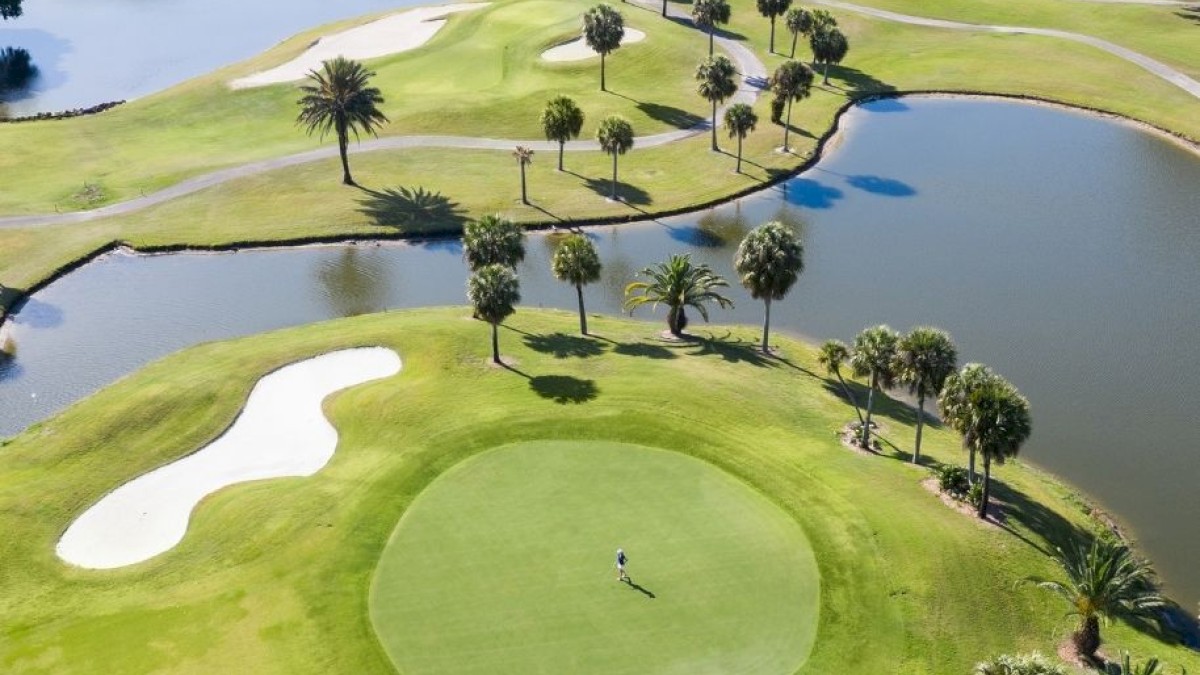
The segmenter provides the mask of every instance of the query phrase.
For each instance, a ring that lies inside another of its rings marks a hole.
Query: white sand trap
[[[599,56],[599,54],[590,48],[581,36],[580,37],[547,50],[541,54],[541,58],[546,61],[559,62],[583,60]],[[626,26],[621,44],[622,46],[643,41],[647,35],[643,32]]]
[[[206,496],[227,486],[246,481],[315,474],[332,458],[339,436],[320,408],[328,394],[365,382],[396,374],[401,369],[401,358],[391,349],[374,347],[340,350],[286,366],[263,377],[252,390],[240,416],[223,435],[191,455],[128,482],[102,498],[72,523],[57,545],[57,553],[64,561],[84,568],[111,569],[144,561],[173,547],[183,539],[192,510]]]
[[[319,69],[323,61],[340,56],[352,59],[369,59],[407,51],[421,46],[433,37],[445,24],[447,15],[483,7],[490,3],[463,3],[413,9],[396,14],[338,33],[322,37],[297,58],[271,69],[234,80],[230,83],[231,88],[240,89],[296,81],[304,78],[310,70]]]

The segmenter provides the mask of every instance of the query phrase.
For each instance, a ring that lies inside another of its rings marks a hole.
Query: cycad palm
[[[896,367],[898,380],[908,385],[910,393],[917,396],[918,404],[917,425],[912,463],[920,463],[920,451],[924,418],[924,407],[927,397],[939,394],[949,376],[953,374],[957,366],[957,351],[947,332],[931,327],[919,327],[914,329],[899,342]]]
[[[1141,618],[1157,621],[1157,611],[1167,606],[1167,601],[1155,588],[1152,571],[1147,563],[1136,558],[1125,544],[1105,538],[1096,538],[1087,546],[1080,544],[1067,551],[1059,550],[1057,558],[1067,577],[1066,582],[1031,577],[1028,581],[1059,595],[1072,607],[1071,613],[1079,616],[1080,624],[1072,636],[1073,643],[1081,657],[1092,659],[1101,642],[1100,623],[1116,617]]]
[[[470,269],[474,271],[488,265],[497,264],[514,269],[524,258],[525,254],[524,241],[525,235],[521,226],[509,220],[496,215],[489,215],[468,223],[464,228],[463,238],[464,256]]]
[[[717,139],[717,106],[735,94],[738,88],[735,78],[736,70],[732,62],[726,56],[718,55],[707,59],[698,66],[695,75],[697,82],[697,92],[704,98],[711,103],[712,109],[711,140],[711,148],[714,152],[719,149]]]
[[[836,377],[846,397],[850,401],[854,408],[860,424],[864,425],[864,420],[860,409],[840,370],[849,360],[851,355],[848,346],[839,340],[826,340],[819,349],[816,362],[825,369],[827,373]]]
[[[357,140],[361,132],[377,135],[377,128],[389,120],[376,106],[384,101],[378,88],[367,86],[373,74],[359,62],[339,57],[323,62],[321,70],[312,70],[307,75],[308,83],[299,87],[304,94],[297,102],[301,107],[297,122],[305,127],[308,134],[319,131],[322,138],[331,130],[336,134],[344,173],[343,184],[355,185],[348,164],[348,149],[349,135],[352,131]]]
[[[667,319],[669,331],[679,338],[687,326],[686,307],[693,307],[708,321],[707,303],[714,302],[723,308],[733,307],[733,302],[713,289],[728,287],[726,280],[715,274],[706,264],[693,264],[689,255],[676,254],[663,263],[643,269],[639,274],[650,278],[650,281],[629,283],[625,290],[626,300],[623,307],[630,312],[644,304],[658,305],[663,304],[669,308]]]
[[[853,351],[851,355],[851,364],[856,375],[868,377],[868,397],[860,442],[863,449],[869,449],[874,397],[874,391],[892,387],[895,375],[894,364],[900,335],[886,325],[882,325],[865,329],[856,336]]]
[[[761,349],[765,354],[769,350],[770,309],[772,300],[780,300],[789,292],[803,270],[803,245],[798,236],[789,228],[776,220],[754,229],[744,237],[736,252],[734,263],[742,285],[750,291],[752,298],[764,300],[765,314]]]
[[[707,32],[709,37],[709,57],[713,56],[714,50],[714,36],[716,24],[725,24],[729,22],[731,15],[731,10],[727,0],[694,0],[692,12],[693,24]]]
[[[577,293],[581,333],[587,336],[588,332],[583,293],[583,286],[596,281],[600,278],[601,264],[598,254],[590,239],[581,234],[572,234],[562,241],[555,251],[552,258],[552,272],[557,279],[570,283],[576,288]]]

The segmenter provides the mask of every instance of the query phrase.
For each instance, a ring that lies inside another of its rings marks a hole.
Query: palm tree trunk
[[[923,409],[925,398],[924,393],[918,394],[918,411],[914,452],[912,460],[913,464],[920,464],[920,450],[923,426],[923,420],[924,416]]]
[[[680,318],[683,314],[683,307],[671,307],[668,313],[668,326],[671,334],[677,337],[681,337],[682,333],[681,322]]]
[[[522,203],[528,205],[526,185],[526,168],[524,162],[520,162],[521,186],[521,199]]]
[[[976,466],[976,452],[973,447],[969,449],[968,476],[968,482],[971,486],[977,481]]]
[[[769,295],[764,298],[765,310],[765,316],[761,349],[764,354],[769,353],[769,336],[770,320],[771,298]]]
[[[823,71],[823,84],[828,84],[828,73],[829,61],[827,61],[822,65],[824,66]]]
[[[576,284],[580,321],[581,334],[587,335],[588,333],[587,323],[582,290],[582,284]]]
[[[601,91],[606,91],[605,68],[605,60],[606,54],[602,52],[601,55]]]
[[[876,379],[874,371],[872,371],[869,381],[869,388],[865,419],[862,428],[863,429],[861,447],[865,449],[870,449],[869,441],[870,437],[871,422]]]
[[[794,60],[795,55],[798,37],[799,32],[793,32],[793,39],[789,58]]]
[[[560,140],[558,145],[560,145],[558,157],[558,171],[562,172],[564,170],[563,155],[564,157],[565,141]]]
[[[986,519],[986,512],[990,495],[990,465],[991,463],[990,454],[985,453],[983,458],[984,470],[982,494],[977,514],[980,519]]]
[[[611,187],[611,199],[616,202],[617,198],[617,169],[618,153],[614,151],[612,154],[613,160],[613,173]]]
[[[711,147],[712,151],[719,151],[717,136],[717,102],[714,98],[712,102],[712,112]]]
[[[715,22],[710,24],[709,29],[709,36],[710,40],[709,47],[710,48],[709,55],[710,59],[714,53],[714,42],[715,26]]]
[[[787,106],[787,113],[785,123],[785,130],[783,146],[783,152],[788,152],[788,145],[790,126],[790,118],[792,107],[792,99],[789,95]]]
[[[856,400],[838,368],[835,372],[847,399],[851,402],[855,409],[856,415],[861,425],[864,425],[864,419],[861,410],[857,404]]]
[[[667,17],[667,0],[663,0],[662,5],[662,17]]]
[[[775,48],[774,46],[775,40],[776,18],[773,14],[770,19],[770,34],[769,53],[774,54],[775,52]]]
[[[348,163],[348,133],[344,126],[339,125],[337,130],[339,153],[343,169],[343,185],[356,185],[351,175]]]
[[[1094,661],[1096,651],[1101,643],[1099,618],[1093,614],[1085,618],[1082,625],[1072,636],[1072,640],[1078,654],[1086,660]]]
[[[736,173],[741,173],[742,149],[743,138],[739,133],[738,138],[738,145],[737,158]]]
[[[495,322],[491,324],[492,330],[492,343],[493,363],[497,365],[502,365],[498,345],[498,326]]]

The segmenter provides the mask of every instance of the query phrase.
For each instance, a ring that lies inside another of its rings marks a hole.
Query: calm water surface
[[[732,277],[731,254],[745,228],[776,216],[802,221],[808,265],[795,291],[773,311],[777,325],[806,335],[850,340],[864,326],[885,322],[903,331],[919,323],[943,326],[957,338],[963,360],[985,361],[1017,384],[1032,402],[1036,432],[1022,454],[1083,487],[1132,524],[1177,598],[1193,608],[1200,595],[1194,561],[1200,558],[1200,437],[1193,431],[1195,382],[1200,381],[1200,212],[1200,158],[1166,141],[1119,124],[1052,109],[1000,102],[915,99],[872,104],[849,115],[852,132],[820,167],[782,186],[711,212],[657,222],[591,230],[605,262],[605,279],[587,290],[592,311],[619,312],[621,288],[638,269],[673,252],[688,251]],[[159,356],[195,343],[387,308],[463,303],[465,273],[456,241],[423,244],[334,246],[215,255],[108,256],[38,293],[14,318],[19,357],[0,378],[1,430],[10,434]],[[573,291],[548,274],[549,240],[534,235],[521,275],[525,304],[574,308]],[[735,289],[736,310],[714,314],[720,322],[760,322],[761,305]]]
[[[285,3],[262,0],[110,0],[102,3],[85,0],[26,0],[22,17],[0,23],[0,46],[25,47],[41,72],[28,91],[9,99],[10,112],[19,115],[81,107],[108,101],[140,97],[254,55],[295,34],[329,22],[373,12],[422,4],[423,0],[289,0]]]

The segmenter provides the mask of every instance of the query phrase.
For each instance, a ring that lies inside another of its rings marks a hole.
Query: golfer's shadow
[[[634,582],[633,582],[631,578],[626,578],[625,581],[631,589],[636,590],[648,597],[652,599],[656,598],[655,594],[649,590]]]

